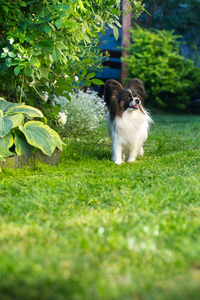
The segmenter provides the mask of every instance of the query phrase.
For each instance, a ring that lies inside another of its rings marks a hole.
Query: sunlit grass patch
[[[156,116],[146,144],[144,157],[131,164],[127,163],[117,166],[109,160],[111,153],[111,144],[107,137],[104,123],[95,136],[87,136],[68,139],[58,167],[54,167],[38,164],[31,169],[11,170],[3,169],[0,175],[0,233],[0,300],[36,299],[53,300],[72,299],[117,300],[148,299],[178,300],[199,299],[200,291],[199,261],[200,253],[200,200],[199,196],[200,186],[199,163],[200,159],[199,142],[200,117]]]

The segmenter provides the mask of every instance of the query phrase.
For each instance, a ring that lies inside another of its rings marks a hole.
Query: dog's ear
[[[106,81],[104,91],[104,99],[108,108],[117,100],[117,95],[123,88],[121,84],[115,80],[114,79],[110,79]]]
[[[128,87],[130,90],[135,92],[135,90],[140,97],[142,101],[142,103],[144,103],[144,99],[146,94],[145,92],[145,88],[143,83],[140,79],[136,78],[133,79],[129,82]]]

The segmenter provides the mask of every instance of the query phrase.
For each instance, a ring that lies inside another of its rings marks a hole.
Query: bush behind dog
[[[86,92],[80,91],[75,91],[74,94],[70,94],[71,100],[70,102],[65,96],[65,94],[62,96],[54,97],[54,105],[60,105],[61,110],[57,118],[58,121],[61,125],[62,130],[64,135],[71,136],[83,136],[89,133],[95,133],[99,125],[101,120],[105,118],[105,106],[102,98],[99,97],[95,91],[91,90],[87,90]]]
[[[184,58],[180,53],[181,36],[174,35],[173,31],[157,30],[152,31],[136,26],[137,27],[131,30],[132,42],[128,49],[129,56],[123,59],[128,65],[129,76],[127,82],[134,77],[138,77],[144,82],[146,91],[148,96],[147,101],[148,105],[154,108],[165,109],[165,111],[176,111],[185,109],[189,104],[192,94],[197,93],[200,85],[200,69],[194,66],[194,62],[192,60]]]

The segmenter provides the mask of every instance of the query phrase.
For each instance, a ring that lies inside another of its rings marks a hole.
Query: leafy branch
[[[29,2],[20,0],[13,5],[13,0],[2,0],[0,3],[0,14],[1,34],[4,37],[0,39],[0,90],[3,95],[4,90],[9,91],[9,99],[20,102],[24,93],[28,94],[28,102],[34,105],[35,97],[33,91],[37,90],[39,94],[55,92],[55,94],[62,94],[63,90],[71,91],[75,85],[74,75],[77,74],[81,82],[89,86],[92,84],[103,84],[94,78],[90,78],[91,74],[96,72],[101,66],[102,61],[105,56],[97,49],[98,37],[98,33],[105,33],[106,28],[106,24],[113,28],[114,37],[118,37],[119,20],[121,12],[118,0],[97,0],[93,1],[83,0],[64,0],[61,2],[57,0],[52,1],[48,0],[37,0]],[[139,13],[144,9],[141,1],[136,2],[132,0],[133,6],[132,10]],[[34,87],[29,82],[34,82],[36,86]],[[81,75],[87,70],[85,76]],[[56,85],[53,83],[57,81]]]

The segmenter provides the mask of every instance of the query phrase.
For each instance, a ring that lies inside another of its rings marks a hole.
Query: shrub
[[[142,21],[142,23],[145,27],[149,27],[158,29],[173,30],[178,34],[183,35],[187,45],[194,49],[195,46],[197,53],[200,46],[199,40],[200,30],[199,13],[200,14],[200,0],[167,0],[163,1],[157,0],[145,0],[145,7],[150,14],[142,14],[139,21],[140,25]],[[195,54],[196,62],[199,60],[195,52]]]
[[[129,56],[122,60],[127,61],[129,74],[130,78],[137,77],[143,81],[148,95],[150,107],[151,106],[170,110],[185,109],[190,100],[191,93],[196,93],[200,83],[200,69],[194,66],[193,62],[191,60],[187,59],[180,55],[180,47],[179,49],[180,42],[176,40],[181,37],[174,35],[172,31],[149,31],[138,26],[134,29],[131,29],[132,42],[128,49]]]
[[[85,135],[89,133],[96,132],[96,130],[99,125],[100,121],[104,118],[105,112],[105,106],[103,100],[99,97],[95,91],[89,90],[87,92],[79,91],[75,91],[73,95],[71,95],[71,102],[65,96],[54,97],[54,101],[55,105],[60,105],[61,111],[58,116],[58,122],[62,123],[62,128],[65,134],[69,136],[78,136]]]
[[[99,68],[103,59],[103,55],[97,47],[99,33],[104,33],[108,24],[113,30],[113,34],[118,38],[118,30],[120,14],[120,0],[112,0],[102,1],[96,0],[91,1],[85,0],[35,0],[31,1],[27,0],[0,0],[0,95],[5,96],[7,100],[20,102],[22,97],[28,105],[35,106],[41,97],[43,100],[45,91],[50,95],[52,91],[57,95],[62,95],[63,91],[67,91],[71,93],[75,83],[74,74],[77,74],[78,80],[88,86],[95,84],[103,84],[100,80],[94,79],[95,72],[91,71]],[[133,10],[134,16],[137,16],[144,10],[144,6],[141,1],[137,2],[133,0]],[[130,5],[127,6],[126,11],[130,9]],[[49,103],[51,99],[49,96]]]

